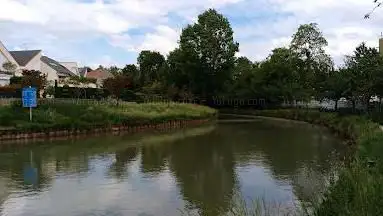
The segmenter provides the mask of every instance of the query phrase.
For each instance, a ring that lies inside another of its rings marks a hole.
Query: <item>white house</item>
[[[77,62],[60,62],[60,64],[67,68],[69,70],[74,74],[77,76],[79,76],[80,75],[79,70],[79,68]]]
[[[69,69],[58,62],[46,56],[42,56],[41,59],[41,72],[47,75],[47,79],[50,85],[54,85],[56,81],[59,84],[65,80],[67,78],[73,76],[78,76],[78,75],[69,70]]]
[[[14,75],[8,72],[2,67],[4,63],[9,62],[13,63],[16,67],[14,76],[22,76],[22,70],[36,70],[40,71],[47,76],[48,83],[51,85],[55,85],[55,82],[59,82],[71,76],[79,76],[80,72],[76,62],[62,62],[60,63],[46,56],[43,56],[41,50],[30,50],[12,51],[8,51],[4,45],[0,42],[0,86],[7,85],[9,84],[9,80]]]
[[[0,40],[0,86],[8,85],[9,83],[9,79],[10,79],[12,75],[6,72],[4,68],[3,69],[3,64],[7,62],[11,62],[12,63],[18,67],[18,65],[16,61],[6,48],[2,43]]]
[[[22,70],[36,70],[41,71],[41,61],[40,59],[42,55],[42,51],[40,50],[25,50],[21,51],[11,51],[9,52],[15,60],[17,62],[18,68],[15,75],[17,76],[21,76],[22,74]]]

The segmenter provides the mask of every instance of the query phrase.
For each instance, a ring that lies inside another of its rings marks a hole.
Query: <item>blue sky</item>
[[[360,43],[364,41],[369,45],[376,47],[378,43],[378,39],[383,29],[380,24],[383,23],[383,9],[378,9],[368,21],[362,18],[373,6],[372,0],[323,0],[319,1],[309,0],[192,0],[61,0],[0,0],[0,39],[9,50],[30,49],[42,49],[44,54],[59,61],[76,61],[81,65],[95,66],[100,64],[107,66],[113,65],[122,66],[126,64],[135,63],[139,52],[146,49],[157,50],[165,55],[176,47],[181,29],[189,23],[195,22],[198,14],[209,8],[214,8],[225,15],[230,21],[235,33],[235,39],[240,43],[240,51],[238,55],[244,55],[255,61],[264,59],[273,48],[288,45],[292,35],[300,24],[317,22],[325,35],[329,43],[327,50],[337,64],[341,64],[344,55],[349,54]]]

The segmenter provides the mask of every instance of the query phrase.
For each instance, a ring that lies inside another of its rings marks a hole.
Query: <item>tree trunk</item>
[[[355,104],[355,99],[352,99],[352,112],[355,113],[356,103]]]

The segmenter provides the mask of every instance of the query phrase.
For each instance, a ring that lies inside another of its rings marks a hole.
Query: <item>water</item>
[[[36,145],[21,146],[13,145],[2,146],[0,150],[0,215],[19,216],[41,216],[50,215],[65,216],[106,215],[116,216],[179,215],[183,212],[199,213],[201,215],[221,215],[229,210],[238,196],[247,201],[261,199],[268,203],[277,203],[281,206],[292,207],[301,202],[309,201],[313,195],[324,191],[327,177],[336,170],[336,165],[344,155],[340,141],[329,134],[326,130],[306,124],[265,120],[255,121],[224,121],[216,125],[211,125],[163,134],[155,133],[130,136],[103,136],[79,140],[48,142]]]

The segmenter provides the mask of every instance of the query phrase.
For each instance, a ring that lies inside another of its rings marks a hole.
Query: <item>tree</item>
[[[119,74],[120,74],[121,70],[122,69],[120,69],[116,66],[112,66],[106,70],[110,71],[109,72],[115,76]]]
[[[37,92],[40,92],[40,90],[43,90],[47,84],[47,80],[46,75],[41,73],[40,71],[34,70],[23,70],[22,75],[22,82],[21,80],[22,87],[29,87],[29,86],[37,88]]]
[[[331,99],[335,101],[335,110],[339,109],[338,108],[338,102],[341,98],[346,96],[348,95],[350,90],[348,87],[349,82],[349,78],[347,70],[343,69],[340,70],[331,72],[329,77],[328,78],[326,83],[326,87],[327,91],[326,92],[325,97]]]
[[[120,75],[105,79],[103,82],[103,87],[106,89],[114,96],[119,100],[126,89],[130,87],[131,81],[127,76],[118,74]]]
[[[199,69],[193,71],[193,82],[198,79],[199,83],[192,83],[196,85],[194,92],[200,94],[204,97],[210,97],[215,94],[224,90],[225,83],[232,77],[232,71],[234,67],[235,58],[235,54],[238,50],[238,43],[234,42],[233,37],[233,32],[229,22],[226,18],[215,10],[210,9],[198,16],[198,22],[183,29],[180,40],[180,51],[183,52],[183,57],[187,57],[184,71],[188,71],[191,68]]]
[[[260,68],[262,75],[259,84],[261,86],[260,89],[264,97],[267,97],[269,102],[274,103],[279,103],[283,101],[293,101],[297,99],[304,99],[308,98],[311,93],[310,89],[305,84],[305,79],[300,72],[301,70],[300,66],[302,61],[296,53],[287,48],[275,48],[265,62],[261,64]]]
[[[306,88],[311,88],[317,96],[322,94],[324,90],[325,81],[328,76],[329,72],[333,69],[333,63],[329,55],[326,54],[324,49],[328,44],[327,40],[324,37],[317,24],[315,23],[310,23],[308,24],[300,25],[297,31],[294,35],[290,45],[290,49],[298,55],[303,61],[304,65],[301,69],[301,77],[304,84]]]
[[[248,58],[244,57],[238,57],[240,58],[236,59],[233,75],[232,82],[230,89],[231,95],[236,97],[245,98],[254,97],[254,86],[252,86],[252,82],[255,76],[255,73],[259,72],[258,69]]]
[[[162,75],[163,71],[162,70],[165,64],[166,64],[165,57],[158,52],[146,50],[143,50],[139,55],[137,61],[139,66],[140,74],[140,84],[145,85],[151,84],[154,82],[159,80]]]
[[[353,87],[353,100],[361,98],[366,106],[366,110],[368,110],[369,101],[376,92],[376,87],[381,85],[375,77],[380,77],[383,70],[383,63],[382,58],[376,48],[367,47],[365,43],[361,43],[355,50],[353,55],[347,57],[346,62],[346,66],[349,72],[348,76],[352,78]]]
[[[121,71],[121,73],[126,76],[131,78],[132,82],[132,88],[134,89],[138,89],[142,87],[141,83],[140,82],[140,72],[136,65],[132,64],[127,64]]]
[[[8,62],[3,63],[2,67],[8,72],[12,73],[13,74],[14,74],[17,67],[16,65],[8,61]]]
[[[317,24],[315,23],[306,24],[300,25],[297,31],[293,36],[290,47],[291,49],[299,54],[301,58],[305,58],[309,59],[318,60],[317,58],[321,56],[324,52],[323,48],[328,45],[327,41],[324,37]]]

